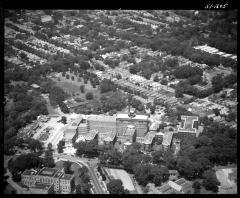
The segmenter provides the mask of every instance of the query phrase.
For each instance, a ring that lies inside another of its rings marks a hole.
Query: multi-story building
[[[100,133],[106,133],[108,131],[116,131],[116,118],[115,116],[111,116],[95,115],[90,115],[87,119],[87,125],[88,131],[92,130],[96,130]]]
[[[116,140],[116,131],[111,131],[109,132],[103,133],[99,133],[98,136],[98,144],[102,145],[105,144],[105,145],[114,144]]]
[[[78,128],[80,124],[82,121],[82,117],[78,117],[80,118],[75,119],[66,129],[64,132],[64,136],[63,138],[66,143],[70,143],[75,142],[76,139],[78,135]]]
[[[118,141],[121,142],[125,143],[127,142],[131,143],[135,142],[136,138],[136,131],[135,126],[131,125],[128,125],[126,129],[122,135],[118,135]]]
[[[172,181],[168,181],[168,183],[163,185],[160,187],[158,189],[161,194],[192,194],[192,184],[188,181],[183,178],[179,179],[174,182]]]
[[[118,114],[116,120],[117,136],[122,136],[124,132],[125,132],[129,125],[131,125],[135,126],[136,132],[136,136],[138,137],[142,137],[146,135],[148,131],[148,122],[149,124],[148,116],[146,115],[137,115],[132,112],[133,113],[125,114]]]
[[[166,132],[165,134],[164,132],[162,144],[165,150],[167,150],[167,148],[171,146],[173,136],[174,132]]]
[[[40,189],[41,185],[45,190],[44,193],[50,193],[52,192],[51,185],[53,185],[53,191],[56,193],[68,194],[72,192],[74,187],[74,175],[69,174],[65,174],[63,170],[56,168],[47,168],[45,167],[39,170],[26,170],[22,173],[21,177],[22,179],[22,183],[32,189]]]
[[[182,138],[186,136],[197,136],[199,135],[198,130],[198,116],[181,116],[181,121],[179,125],[177,134],[174,136],[181,139]]]
[[[147,133],[146,136],[142,137],[138,137],[136,138],[136,142],[140,143],[142,145],[142,149],[147,151],[148,150],[150,149],[153,144],[154,141],[153,141],[156,134],[156,133],[155,131],[151,131]]]

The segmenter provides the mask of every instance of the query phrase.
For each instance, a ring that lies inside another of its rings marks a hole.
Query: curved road
[[[60,158],[64,160],[68,160],[73,162],[82,164],[88,168],[90,176],[92,180],[96,191],[97,191],[96,194],[106,194],[106,193],[102,188],[100,183],[97,177],[94,172],[93,168],[91,167],[86,163],[82,161],[77,157],[69,156],[70,155],[58,154],[54,153],[53,156],[54,157],[55,157],[59,158],[60,161]]]

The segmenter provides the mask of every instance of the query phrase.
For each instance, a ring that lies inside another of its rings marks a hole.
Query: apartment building
[[[50,193],[52,192],[51,185],[53,185],[53,191],[56,193],[66,194],[70,194],[73,190],[74,186],[74,175],[64,173],[63,169],[53,168],[49,168],[45,167],[39,170],[32,170],[34,169],[24,171],[21,176],[21,183],[25,185],[37,192],[37,188],[39,192],[41,188],[42,189],[44,193]]]

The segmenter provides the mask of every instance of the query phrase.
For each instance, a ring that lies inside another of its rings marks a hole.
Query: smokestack
[[[128,94],[128,116],[130,113],[130,103],[129,98],[130,100],[130,94]]]

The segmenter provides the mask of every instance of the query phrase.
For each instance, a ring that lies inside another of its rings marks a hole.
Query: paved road
[[[62,158],[63,159],[78,163],[85,165],[88,169],[89,171],[90,177],[92,180],[95,188],[96,194],[106,194],[104,190],[102,188],[100,182],[94,172],[93,168],[90,166],[89,166],[88,162],[85,162],[82,160],[80,158],[67,155],[59,154],[54,153],[53,156],[54,157]]]

